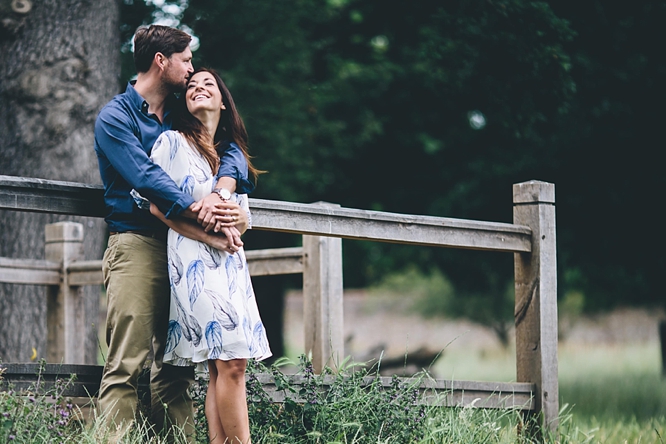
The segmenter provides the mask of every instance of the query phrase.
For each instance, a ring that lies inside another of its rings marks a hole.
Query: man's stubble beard
[[[170,75],[170,71],[165,71],[162,77],[162,82],[164,86],[168,89],[170,93],[181,93],[185,91],[187,84],[187,79],[177,79]]]

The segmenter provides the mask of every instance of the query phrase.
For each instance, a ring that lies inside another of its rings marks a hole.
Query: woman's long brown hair
[[[251,157],[248,151],[248,135],[243,121],[237,110],[236,106],[231,94],[219,75],[213,69],[199,68],[193,72],[192,76],[200,72],[208,72],[214,77],[222,96],[222,102],[226,108],[221,110],[220,120],[211,145],[209,137],[205,137],[208,133],[204,124],[190,113],[187,108],[185,98],[186,93],[182,93],[174,112],[173,129],[177,130],[182,133],[192,146],[202,154],[211,167],[213,174],[218,171],[220,154],[216,151],[223,141],[236,143],[240,148],[246,158],[249,172],[255,180],[263,172],[255,168],[251,162]]]

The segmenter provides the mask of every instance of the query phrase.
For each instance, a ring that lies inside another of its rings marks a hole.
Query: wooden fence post
[[[305,353],[312,355],[312,361],[315,372],[320,373],[326,365],[335,370],[344,354],[343,311],[342,243],[342,238],[303,235],[303,251],[304,255],[303,274]]]
[[[537,181],[531,181],[513,185],[513,224],[527,226],[532,230],[532,253],[514,253],[515,281],[515,310],[517,381],[534,383],[536,387],[535,396],[535,413],[540,414],[543,426],[554,432],[557,428],[559,411],[558,392],[557,283],[556,262],[555,193],[553,184]]]
[[[61,278],[59,286],[49,286],[47,301],[47,359],[49,363],[85,364],[85,351],[83,345],[82,336],[85,332],[86,321],[82,288],[78,286],[74,287],[70,286],[66,270],[70,262],[83,258],[83,224],[68,221],[45,225],[45,256],[46,260],[61,264]]]

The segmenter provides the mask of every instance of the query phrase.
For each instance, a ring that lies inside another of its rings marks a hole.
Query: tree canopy
[[[384,2],[377,0],[222,1],[191,0],[179,19],[201,39],[194,63],[218,69],[226,81],[247,124],[256,165],[271,172],[260,177],[255,197],[306,202],[325,200],[349,207],[484,220],[511,222],[511,184],[533,179],[556,183],[560,293],[583,291],[589,309],[628,303],[662,303],[657,284],[665,260],[651,251],[664,245],[659,235],[655,196],[665,183],[652,154],[654,146],[664,146],[659,129],[666,65],[663,48],[666,2],[645,0],[623,5],[503,0]],[[363,286],[414,263],[426,270],[436,267],[451,279],[461,295],[503,295],[513,272],[511,255],[418,248],[373,243],[345,242],[345,284]],[[155,9],[138,0],[125,6],[125,30],[128,34]],[[633,233],[646,232],[646,240]]]

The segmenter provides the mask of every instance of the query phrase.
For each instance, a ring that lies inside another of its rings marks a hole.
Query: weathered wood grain
[[[62,362],[70,364],[85,364],[85,350],[81,345],[81,332],[84,332],[88,321],[85,316],[83,287],[70,285],[68,273],[64,273],[61,280],[57,286],[49,286],[47,292],[47,361],[53,363]],[[59,222],[45,226],[45,256],[48,261],[62,263],[65,269],[71,262],[81,259],[83,255],[83,225],[75,222]]]
[[[433,380],[429,379],[419,381],[411,378],[401,378],[400,386],[417,388],[424,396],[422,402],[432,405],[454,407],[472,406],[477,408],[496,409],[512,409],[529,411],[534,408],[533,396],[534,384],[473,381]],[[57,380],[66,381],[75,373],[76,377],[63,391],[63,396],[82,397],[93,397],[97,395],[102,372],[102,366],[84,365],[69,365],[47,364],[40,373],[40,364],[0,364],[0,369],[4,369],[3,380],[0,384],[1,389],[11,383],[16,390],[27,390],[32,388],[41,373],[42,391],[53,389]],[[273,402],[284,402],[287,396],[297,402],[305,401],[297,393],[288,395],[276,388],[274,376],[265,372],[255,375]],[[367,387],[373,386],[388,390],[392,385],[392,378],[384,377],[364,377],[360,384]],[[307,379],[301,375],[285,375],[291,384],[297,387],[307,384]],[[335,376],[325,376],[319,390],[328,391],[335,381]]]
[[[250,198],[249,202],[252,211],[254,229],[387,242],[469,249],[511,252],[529,252],[531,248],[531,232],[528,227],[511,224],[382,212],[336,207],[324,207],[313,204],[303,204]],[[103,217],[105,213],[102,200],[103,190],[100,186],[6,176],[0,176],[0,208],[21,211],[30,211]]]
[[[281,275],[284,274],[298,274],[303,272],[303,249],[299,247],[285,248],[261,250],[245,250],[245,252],[251,276]]]
[[[342,246],[342,239],[317,236],[303,236],[303,249],[305,253],[305,260],[303,278],[303,305],[305,350],[306,354],[310,354],[315,372],[319,373],[327,366],[335,370],[344,357],[343,300]]]
[[[58,285],[60,281],[60,264],[53,262],[43,260],[0,258],[0,283],[28,284],[43,285]]]
[[[534,383],[536,387],[535,410],[541,412],[544,425],[552,430],[557,428],[559,411],[558,392],[557,319],[557,293],[555,207],[554,185],[544,182],[532,181],[514,185],[514,223],[529,226],[532,231],[532,253],[518,253],[514,255],[515,284],[516,365],[517,364],[517,381]]]
[[[102,260],[92,260],[88,261],[78,261],[69,263],[66,270],[68,277],[68,281],[71,286],[98,285],[103,284],[102,266],[103,262]]]
[[[39,285],[59,285],[61,280],[61,268],[60,264],[48,261],[0,258],[0,282]],[[301,247],[264,250],[247,250],[246,254],[251,275],[256,276],[303,273],[303,251]],[[70,262],[67,267],[68,282],[72,286],[97,285],[103,284],[102,267],[102,260],[92,260]]]
[[[103,198],[104,191],[101,186],[33,178],[28,178],[0,175],[0,208],[5,209],[56,214],[63,214],[98,217],[104,217],[105,213]]]
[[[319,207],[315,205],[256,199],[250,199],[254,228],[276,231],[347,238],[352,239],[470,249],[513,252],[527,252],[531,250],[529,228],[510,224],[426,216],[400,214],[335,207]]]

